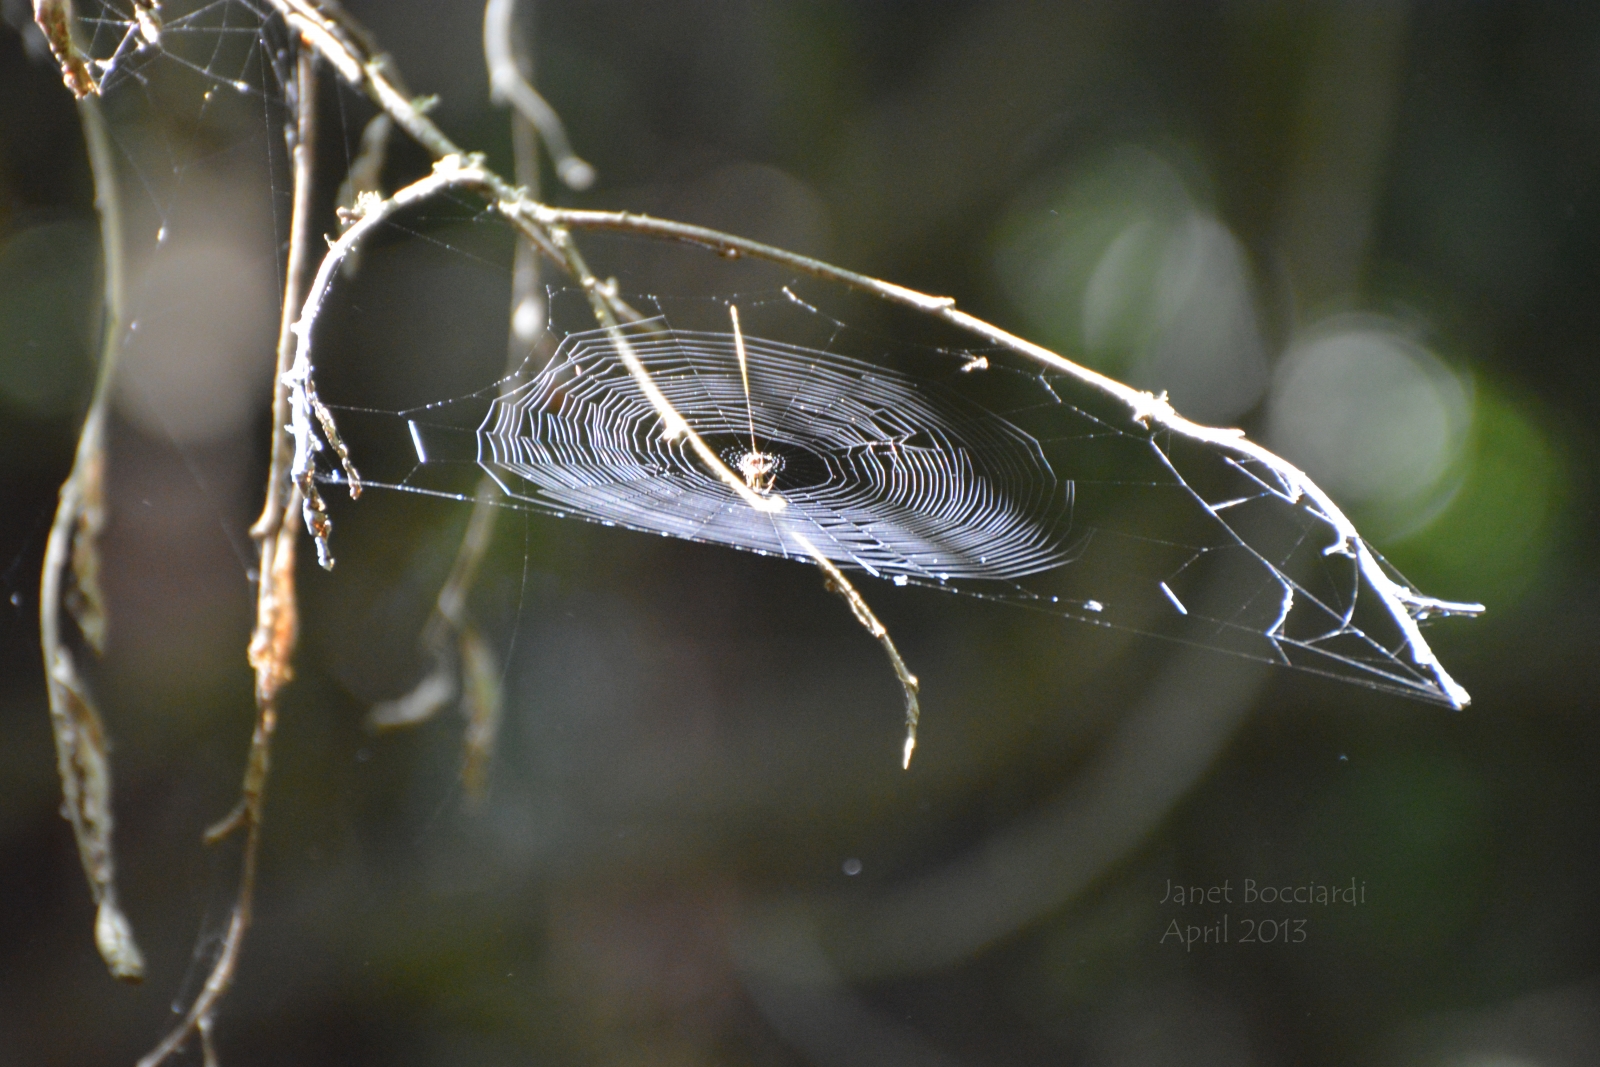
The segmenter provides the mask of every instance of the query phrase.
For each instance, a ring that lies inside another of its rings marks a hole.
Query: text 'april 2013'
[[[1304,908],[1361,907],[1367,903],[1367,882],[1352,876],[1348,881],[1326,882],[1312,881],[1282,884],[1249,878],[1201,884],[1180,884],[1168,879],[1159,904],[1185,909],[1184,919],[1170,918],[1157,940],[1160,946],[1181,947],[1189,953],[1197,946],[1302,944],[1311,939],[1311,917],[1304,914],[1282,915],[1276,907],[1272,913],[1236,914],[1228,911],[1216,912],[1210,906],[1263,906],[1286,905]],[[1190,909],[1205,908],[1205,914],[1194,914]]]

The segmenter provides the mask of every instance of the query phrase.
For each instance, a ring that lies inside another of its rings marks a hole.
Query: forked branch
[[[319,315],[339,267],[371,233],[393,215],[450,188],[481,189],[489,183],[481,158],[451,155],[436,161],[433,172],[384,199],[373,193],[362,197],[346,218],[348,229],[329,245],[297,316],[288,330],[293,339],[293,360],[278,380],[287,388],[288,427],[294,451],[286,472],[302,496],[302,515],[314,540],[321,566],[331,568],[334,561],[328,544],[333,525],[317,487],[315,459],[325,440],[339,455],[352,499],[360,495],[360,478],[336,430],[332,416],[317,394],[311,357],[313,332]]]
[[[39,26],[61,71],[64,83],[79,100],[100,94],[100,80],[95,74],[96,61],[77,45],[74,34],[75,22],[71,0],[34,0],[35,23]],[[134,18],[132,34],[138,49],[159,45],[163,27],[157,0],[131,0]]]

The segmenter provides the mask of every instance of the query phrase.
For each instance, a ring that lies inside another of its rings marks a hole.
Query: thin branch
[[[513,374],[540,341],[547,339],[547,313],[540,288],[539,249],[525,236],[520,236],[516,243],[513,266],[507,372]],[[528,199],[539,200],[541,183],[538,129],[522,112],[513,109],[510,119],[513,147],[513,179]],[[508,38],[514,73],[531,85],[534,79],[534,68],[527,26],[515,33],[511,0],[488,0],[485,12],[485,45],[487,54],[491,37],[490,24],[503,22],[504,26],[492,36]],[[496,8],[505,8],[504,16],[495,15]],[[494,62],[486,58],[486,64],[492,66]]]
[[[336,209],[341,219],[348,218],[363,195],[382,195],[381,178],[394,125],[393,119],[385,112],[379,111],[364,127],[357,154],[351,161],[336,197]],[[359,252],[347,257],[342,266],[343,274],[347,280],[354,279],[359,268]]]
[[[323,446],[315,428],[320,426],[330,446],[338,452],[344,464],[352,499],[360,494],[360,480],[338,436],[332,416],[316,393],[311,358],[311,339],[320,310],[342,261],[359,247],[360,243],[393,214],[446,190],[456,188],[482,188],[489,182],[480,157],[449,156],[437,161],[431,174],[401,189],[389,198],[364,197],[347,217],[351,224],[337,240],[332,241],[306,294],[302,308],[288,331],[294,336],[294,359],[278,380],[287,386],[288,419],[294,452],[287,472],[302,495],[302,512],[307,528],[315,540],[319,563],[328,570],[334,565],[328,541],[333,526],[316,485],[315,455]]]
[[[484,17],[484,50],[489,74],[491,102],[508,105],[538,131],[550,155],[558,177],[573,190],[584,190],[592,185],[596,177],[593,167],[573,153],[563,124],[555,111],[533,87],[529,75],[513,43],[517,36],[513,29],[516,0],[487,0]]]
[[[903,769],[908,769],[916,743],[917,729],[920,717],[919,698],[920,683],[907,667],[886,627],[880,622],[865,600],[839,568],[814,545],[802,532],[790,531],[827,577],[825,587],[843,598],[857,620],[882,646],[903,689],[906,702],[906,735],[903,748]]]
[[[413,100],[400,81],[392,59],[378,49],[370,34],[332,0],[269,0],[308,45],[329,61],[350,84],[363,88],[400,126],[437,159],[464,154],[425,114],[432,105],[431,99]]]
[[[298,490],[286,476],[292,454],[284,427],[289,414],[289,388],[283,379],[292,351],[291,316],[303,287],[314,181],[316,52],[300,46],[292,89],[296,113],[292,146],[294,192],[277,351],[270,462],[263,511],[250,531],[258,546],[257,617],[249,648],[249,660],[256,675],[255,695],[257,712],[238,804],[232,812],[205,833],[208,846],[242,830],[245,836],[239,886],[222,947],[208,977],[182,1020],[139,1063],[139,1067],[156,1067],[182,1048],[191,1033],[199,1033],[205,1063],[215,1063],[212,1035],[213,1013],[234,979],[245,936],[251,924],[265,794],[280,693],[292,676],[292,658],[298,634],[295,574],[297,527],[284,519],[297,503]]]
[[[1470,703],[1468,692],[1447,673],[1422,634],[1417,621],[1436,616],[1482,614],[1483,604],[1435,600],[1393,580],[1335,501],[1298,467],[1245,437],[1242,430],[1205,426],[1182,417],[1164,398],[1128,386],[955,308],[954,298],[932,296],[767,245],[701,227],[624,212],[583,211],[528,204],[521,207],[540,227],[620,232],[696,245],[729,258],[748,256],[784,265],[812,276],[839,283],[932,316],[1005,349],[1079,381],[1126,404],[1130,420],[1147,428],[1156,427],[1262,464],[1280,476],[1296,495],[1310,498],[1338,535],[1337,550],[1352,557],[1403,635],[1413,662],[1431,675],[1446,699],[1459,710]]]
[[[214,1025],[211,1016],[201,1019],[197,1025],[202,1051],[202,1067],[219,1067],[219,1058],[216,1052],[213,1036]]]
[[[293,459],[293,443],[285,429],[291,416],[289,386],[282,380],[292,364],[294,350],[293,315],[304,286],[304,271],[310,240],[310,199],[313,193],[314,163],[314,117],[315,77],[306,71],[316,54],[302,44],[297,62],[297,112],[294,144],[292,148],[294,199],[291,211],[290,234],[276,352],[269,473],[263,511],[249,531],[262,551],[282,526],[290,492],[289,469]],[[267,574],[264,555],[262,574]]]
[[[64,84],[80,100],[99,93],[99,85],[91,69],[91,58],[78,47],[72,31],[75,21],[70,0],[34,0],[34,16],[60,68]]]
[[[104,281],[102,344],[94,392],[77,445],[72,470],[62,486],[43,561],[40,598],[40,632],[52,724],[63,791],[63,813],[71,823],[96,909],[95,943],[114,978],[135,983],[142,979],[144,964],[129,923],[118,906],[115,886],[109,745],[101,719],[64,639],[59,611],[65,601],[89,647],[98,654],[104,647],[106,615],[98,580],[99,563],[98,540],[105,521],[105,426],[124,320],[125,259],[115,158],[97,96],[85,95],[78,99],[101,223]]]
[[[843,598],[860,624],[882,644],[905,694],[907,731],[903,754],[903,769],[908,769],[916,741],[916,731],[920,715],[918,699],[919,683],[915,675],[911,674],[886,628],[874,614],[864,598],[836,565],[801,530],[789,530],[790,534],[825,573],[825,587]],[[729,311],[745,402],[750,439],[750,452],[740,463],[740,470],[750,488],[764,496],[772,496],[776,470],[772,458],[760,449],[755,426],[748,372],[747,354],[737,305],[730,303]]]
[[[253,895],[258,865],[260,834],[271,743],[277,723],[277,692],[289,678],[289,659],[298,633],[293,581],[297,530],[286,522],[271,541],[263,545],[265,568],[259,581],[271,591],[258,595],[258,629],[251,647],[251,659],[257,673],[258,714],[251,742],[240,802],[232,812],[205,833],[205,844],[215,844],[241,829],[245,834],[239,889],[220,952],[203,987],[181,1021],[138,1063],[138,1067],[156,1067],[182,1048],[191,1032],[209,1030],[216,1007],[231,985],[253,914]],[[263,635],[262,616],[269,616],[270,633]],[[296,492],[291,490],[288,503],[292,507]]]

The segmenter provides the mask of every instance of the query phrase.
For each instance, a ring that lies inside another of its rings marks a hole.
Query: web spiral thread
[[[748,405],[731,335],[660,328],[630,342],[660,389],[690,425],[738,470],[755,450],[772,458],[774,486],[788,506],[777,512],[760,512],[745,504],[700,463],[683,441],[664,438],[660,419],[598,330],[569,335],[543,372],[494,402],[478,434],[479,459],[514,499],[614,525],[797,559],[810,559],[797,532],[834,562],[880,577],[924,582],[1013,580],[1058,567],[1067,560],[1056,519],[1070,506],[1071,486],[1057,479],[1037,442],[1017,427],[957,395],[847,357],[756,338],[745,338],[751,365]]]

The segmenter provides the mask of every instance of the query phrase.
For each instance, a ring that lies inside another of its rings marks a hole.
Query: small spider
[[[744,452],[738,462],[738,469],[748,488],[755,492],[764,496],[772,492],[780,464],[777,457],[769,453],[756,450]]]

